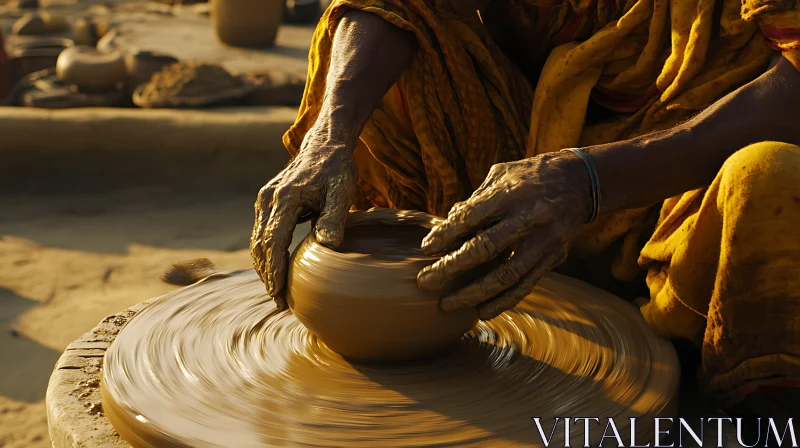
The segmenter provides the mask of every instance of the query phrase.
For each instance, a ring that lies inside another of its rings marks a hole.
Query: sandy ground
[[[213,197],[172,192],[168,190],[139,188],[120,192],[77,196],[0,196],[0,366],[0,448],[50,447],[44,403],[47,382],[55,362],[68,344],[93,327],[104,317],[147,299],[169,292],[173,287],[160,282],[157,277],[173,262],[206,256],[223,269],[250,268],[248,245],[253,216],[254,195],[221,195]],[[308,231],[307,226],[297,229],[295,242]]]

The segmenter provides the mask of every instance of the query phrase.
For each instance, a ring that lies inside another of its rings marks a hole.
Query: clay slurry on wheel
[[[554,416],[583,416],[616,417],[621,435],[629,432],[627,417],[669,415],[678,386],[678,362],[672,346],[654,335],[633,306],[604,292],[562,276],[549,274],[519,306],[488,322],[482,322],[446,354],[426,362],[374,367],[348,362],[319,342],[288,312],[278,312],[264,293],[264,287],[254,271],[247,271],[214,276],[155,301],[127,324],[107,352],[104,365],[104,409],[118,432],[135,446],[208,446],[244,448],[295,445],[327,447],[402,447],[440,444],[482,446],[541,446],[540,437],[530,418],[534,415],[551,422]],[[642,419],[635,426],[643,441],[653,435],[651,419]],[[563,431],[556,431],[551,446],[563,446]],[[576,431],[572,446],[583,446],[582,434]]]

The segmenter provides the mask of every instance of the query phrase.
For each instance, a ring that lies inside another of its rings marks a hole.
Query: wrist
[[[325,148],[328,150],[347,152],[351,154],[355,151],[360,135],[360,130],[356,131],[352,123],[347,120],[328,115],[324,116],[321,114],[317,121],[309,130],[304,140],[303,149],[308,148]]]
[[[595,196],[600,193],[594,189],[598,188],[593,180],[593,176],[596,176],[596,171],[592,173],[593,168],[577,153],[570,150],[562,150],[559,154],[558,161],[559,167],[563,174],[566,182],[570,189],[574,193],[576,200],[576,205],[580,215],[583,219],[580,223],[587,223],[595,220],[599,211],[599,197]],[[591,157],[584,152],[583,152],[584,156]]]

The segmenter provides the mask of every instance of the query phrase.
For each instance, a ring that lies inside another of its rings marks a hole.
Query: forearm
[[[417,47],[415,37],[409,32],[396,27],[376,15],[356,10],[349,10],[342,18],[337,28],[334,38],[330,65],[323,102],[316,122],[310,134],[324,141],[344,145],[352,150],[365,124],[386,93],[410,64]]]
[[[785,59],[762,76],[725,97],[691,120],[670,130],[655,133],[625,141],[585,148],[595,160],[601,185],[601,213],[605,213],[650,205],[684,192],[710,184],[726,159],[735,152],[752,143],[771,140],[800,144],[800,74]]]

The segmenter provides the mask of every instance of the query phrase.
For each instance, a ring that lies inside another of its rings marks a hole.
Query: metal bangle
[[[590,178],[592,202],[592,211],[588,223],[594,222],[597,218],[599,214],[601,201],[600,192],[600,187],[599,178],[594,160],[587,152],[576,148],[570,148],[562,150],[573,153],[580,157],[587,169]]]

